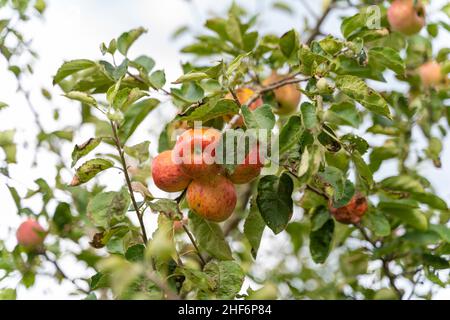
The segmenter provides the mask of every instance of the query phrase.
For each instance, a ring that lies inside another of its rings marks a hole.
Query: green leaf
[[[166,79],[165,72],[162,70],[157,70],[150,75],[149,80],[152,87],[158,90],[162,88],[165,84],[166,83]]]
[[[0,300],[16,300],[16,290],[11,288],[7,288],[3,289],[0,289]]]
[[[321,229],[327,221],[329,221],[331,217],[329,211],[326,207],[322,206],[316,210],[311,218],[311,231],[317,231]]]
[[[54,224],[59,232],[63,232],[65,226],[70,224],[72,222],[73,218],[71,212],[70,206],[68,203],[62,202],[60,203],[59,203],[55,210],[52,220]]]
[[[232,261],[211,261],[205,266],[204,271],[209,277],[210,282],[216,295],[216,298],[223,300],[230,299],[234,299],[239,292],[241,288],[244,281],[245,276],[244,272],[240,266],[236,262]]]
[[[411,198],[420,202],[426,204],[431,207],[440,210],[448,210],[448,208],[447,204],[443,199],[438,196],[434,194],[425,192],[421,192],[417,193],[418,192],[412,192],[411,194]]]
[[[411,207],[405,206],[405,202],[391,200],[393,201],[385,202],[383,201],[378,204],[378,208],[385,213],[397,218],[408,225],[414,228],[425,232],[428,228],[428,221],[425,215],[418,209]]]
[[[155,65],[155,61],[152,58],[145,55],[141,55],[132,62],[143,68],[147,74],[153,69]]]
[[[131,201],[130,196],[124,187],[120,192],[105,192],[99,193],[90,200],[87,207],[87,213],[89,218],[96,227],[100,227],[107,229],[115,226],[126,218],[126,213]]]
[[[316,127],[317,123],[316,109],[315,105],[312,104],[308,102],[303,102],[300,107],[302,116],[303,124],[306,129],[310,130]]]
[[[276,235],[285,229],[293,213],[293,202],[292,198],[293,186],[293,181],[287,173],[284,173],[279,177],[272,175],[268,175],[261,178],[258,185],[257,205],[262,217],[267,225]]]
[[[446,227],[448,226],[442,225],[430,224],[428,229],[436,233],[440,236],[442,240],[448,243],[450,243],[450,228]]]
[[[235,101],[230,99],[221,99],[217,101],[211,101],[196,108],[194,111],[187,115],[180,117],[181,120],[192,121],[196,121],[200,120],[204,122],[220,117],[227,115],[233,115],[239,113],[239,107]]]
[[[231,14],[230,14],[228,18],[228,20],[225,27],[227,35],[230,41],[235,45],[240,48],[243,48],[243,39],[241,31],[241,27],[240,23],[238,19],[235,15]]]
[[[369,145],[366,140],[356,135],[352,134],[346,134],[340,138],[341,142],[345,145],[346,149],[352,153],[356,151],[361,155],[365,154],[369,148]]]
[[[200,217],[191,211],[189,213],[189,221],[191,229],[200,248],[219,260],[233,260],[230,247],[226,241],[222,230],[219,225],[208,221]]]
[[[316,263],[324,263],[326,260],[330,252],[334,231],[335,224],[333,219],[329,219],[321,228],[315,231],[310,231],[310,251],[312,259]]]
[[[405,64],[403,60],[397,51],[389,47],[374,47],[369,50],[369,60],[375,61],[376,63],[392,70],[399,75],[403,75],[405,71]]]
[[[93,178],[99,173],[105,170],[110,168],[114,165],[111,161],[99,158],[97,158],[88,161],[81,165],[76,171],[76,173],[71,183],[71,186],[77,186],[87,182]]]
[[[96,62],[89,60],[83,59],[79,59],[81,60],[73,60],[63,63],[63,64],[58,70],[55,76],[54,75],[53,83],[54,85],[59,83],[67,77],[73,74],[86,69],[94,67],[98,67],[97,66]]]
[[[0,101],[0,110],[4,108],[8,107],[8,104],[5,103]]]
[[[176,216],[178,213],[178,205],[176,201],[169,199],[160,199],[154,202],[148,202],[148,204],[152,211],[160,213],[163,213],[170,216]]]
[[[14,141],[15,130],[8,130],[4,131],[0,131],[0,147],[3,148],[4,154],[5,152],[6,159],[5,159],[7,163],[16,163],[17,161],[16,156],[17,150],[16,145]]]
[[[329,110],[333,115],[337,117],[344,122],[345,125],[349,125],[354,127],[358,127],[361,121],[361,118],[354,104],[347,101],[346,102],[342,102],[337,104],[332,104]]]
[[[354,34],[360,31],[361,28],[365,27],[365,26],[367,22],[367,16],[364,14],[359,13],[349,17],[346,17],[343,21],[341,25],[341,31],[343,36],[347,39],[351,37]]]
[[[140,28],[134,29],[124,33],[118,38],[117,43],[117,48],[121,54],[122,53],[125,57],[127,54],[129,49],[134,42],[143,34],[147,32],[147,30],[141,27]]]
[[[80,145],[75,145],[71,155],[72,159],[71,167],[75,167],[74,166],[78,160],[86,155],[96,148],[100,143],[103,140],[100,138],[91,138],[84,143]]]
[[[173,84],[177,84],[185,82],[196,81],[198,81],[209,78],[208,74],[207,74],[203,72],[196,72],[192,71],[194,72],[190,72],[179,77],[176,81],[172,82]]]
[[[334,201],[338,201],[338,200],[343,198],[345,194],[345,190],[346,180],[342,171],[337,168],[330,166],[329,166],[325,168],[323,172],[319,172],[318,175],[321,179],[332,187],[334,191]]]
[[[260,129],[265,129],[270,130],[274,127],[275,123],[275,117],[273,113],[270,105],[265,104],[252,111],[245,105],[242,106],[241,109],[245,124],[246,124],[247,128]]]
[[[406,175],[402,175],[398,176],[394,176],[386,178],[379,183],[381,188],[387,190],[419,193],[424,192],[423,186],[417,180],[410,176]]]
[[[362,182],[364,187],[369,190],[371,189],[374,183],[373,176],[373,174],[371,170],[362,157],[360,153],[356,150],[352,153],[351,157],[356,169],[359,182]]]
[[[260,214],[256,203],[252,200],[249,213],[245,221],[244,226],[244,233],[249,242],[251,246],[251,252],[254,259],[256,259],[257,254],[260,244],[263,233],[266,225]]]
[[[96,290],[100,288],[107,288],[109,285],[109,276],[110,275],[99,272],[90,278],[90,286],[91,290]]]
[[[94,97],[84,92],[76,91],[72,91],[64,95],[66,97],[70,99],[79,101],[86,104],[94,106],[97,106],[97,102]]]
[[[129,247],[125,253],[125,257],[128,261],[133,262],[143,261],[144,257],[145,247],[143,244],[136,244],[130,247]]]
[[[280,156],[287,152],[295,146],[299,144],[300,139],[303,132],[301,124],[302,124],[301,117],[294,115],[289,118],[287,122],[282,128],[278,139],[279,143],[279,152]]]
[[[391,232],[391,228],[389,222],[383,213],[379,211],[373,210],[371,210],[363,216],[362,220],[362,224],[372,231],[376,236],[380,237],[384,237],[389,236]]]
[[[371,88],[367,86],[365,82],[359,78],[355,76],[347,75],[337,76],[335,83],[338,88],[345,94],[356,101],[369,110],[375,113],[386,117],[390,119],[391,117],[389,109],[387,103],[381,95]]]
[[[149,149],[150,141],[145,141],[143,142],[129,147],[125,145],[124,149],[125,153],[130,156],[136,159],[141,163],[147,161],[150,156]]]
[[[280,45],[280,49],[284,56],[289,59],[293,56],[297,57],[297,51],[299,47],[299,36],[296,30],[292,29],[281,36],[279,44]]]
[[[273,8],[274,8],[281,11],[291,15],[295,12],[294,11],[291,7],[290,5],[285,2],[279,1],[276,2],[272,4]]]
[[[146,118],[149,113],[159,105],[160,101],[153,98],[148,98],[150,99],[145,99],[130,106],[124,115],[124,120],[122,124],[119,129],[119,134],[121,142],[125,143],[128,139],[134,132],[142,121]]]

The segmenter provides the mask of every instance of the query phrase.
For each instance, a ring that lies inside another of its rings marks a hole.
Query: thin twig
[[[391,271],[389,267],[389,261],[383,257],[379,257],[382,262],[382,267],[385,274],[387,276],[391,286],[395,292],[398,297],[398,299],[402,299],[403,294],[401,290],[399,289],[395,283],[396,277]],[[377,243],[370,238],[367,233],[365,229],[359,224],[355,224],[355,225],[360,231],[365,240],[371,244],[373,248],[374,249],[379,248],[378,247]]]
[[[201,254],[200,250],[192,234],[189,230],[187,226],[183,224],[183,228],[185,232],[188,236],[195,249],[197,254],[201,261],[203,268],[206,264],[206,262],[205,260]]]
[[[334,7],[336,0],[331,0],[330,4],[328,6],[320,17],[317,21],[315,26],[312,31],[309,37],[306,42],[308,45],[321,33],[320,29],[323,23],[331,11]]]
[[[115,144],[119,154],[125,177],[128,189],[132,202],[132,204],[136,212],[137,217],[142,231],[142,238],[145,246],[148,240],[145,227],[143,220],[143,215],[140,211],[136,201],[131,183],[131,180],[128,173],[127,166],[125,158],[124,153],[120,140],[117,130],[116,125],[113,121],[110,121],[113,133],[114,139]]]
[[[310,77],[306,78],[295,78],[295,74],[294,76],[289,76],[284,79],[263,87],[258,90],[257,93],[252,96],[246,104],[250,105],[256,101],[261,95],[265,93],[282,87],[287,85],[294,84],[310,80],[311,79]]]
[[[45,250],[42,254],[46,259],[48,261],[53,264],[59,274],[65,279],[73,283],[78,290],[86,294],[88,294],[91,292],[89,291],[84,289],[77,284],[75,280],[67,276],[66,274],[61,268],[57,262],[58,261],[51,259]]]

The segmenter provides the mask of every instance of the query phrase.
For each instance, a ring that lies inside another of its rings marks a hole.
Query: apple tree
[[[202,32],[180,51],[187,59],[178,78],[169,80],[152,57],[129,49],[148,31],[141,26],[102,43],[97,61],[83,57],[56,66],[52,89],[42,89],[42,94],[52,103],[51,90],[77,102],[80,121],[77,126],[48,131],[21,80],[32,76],[32,64],[18,65],[19,61],[38,58],[19,29],[32,16],[45,13],[44,1],[0,1],[0,7],[8,7],[12,18],[0,21],[0,50],[9,70],[17,76],[18,94],[23,95],[36,119],[37,141],[29,141],[37,154],[51,154],[58,162],[53,180],[37,179],[33,190],[18,190],[8,169],[17,161],[14,131],[0,131],[1,172],[24,223],[16,228],[17,241],[12,246],[0,240],[0,298],[15,298],[15,288],[1,286],[1,280],[19,276],[21,284],[30,288],[49,262],[54,267],[51,276],[63,281],[70,281],[81,298],[148,299],[385,299],[431,298],[436,291],[449,285],[450,228],[448,207],[421,169],[425,164],[439,170],[447,165],[440,160],[450,121],[448,74],[450,70],[449,49],[435,40],[439,33],[448,33],[449,4],[442,8],[442,14],[428,14],[426,1],[414,0],[374,1],[329,0],[315,23],[276,34],[260,32],[257,16],[234,3],[224,15],[207,19]],[[235,162],[217,163],[219,150],[230,131],[245,136],[247,132],[267,132],[271,143],[259,140],[252,146],[230,152]],[[167,100],[177,111],[157,136],[140,134],[148,119],[165,113]],[[70,255],[86,265],[92,277],[76,279],[59,265],[61,255]],[[343,12],[339,36],[331,36],[322,23],[335,11]],[[296,15],[295,1],[273,2],[273,9]],[[92,138],[77,142],[73,133],[92,127]],[[110,188],[107,178],[121,181],[121,188]],[[188,154],[191,160],[176,163],[177,156]],[[157,146],[158,154],[150,155],[149,146]],[[191,36],[188,26],[176,31]],[[55,120],[60,112],[68,112],[63,108],[55,109]],[[259,152],[267,147],[276,152]]]

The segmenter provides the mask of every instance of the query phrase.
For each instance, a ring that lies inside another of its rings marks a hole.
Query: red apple
[[[153,160],[152,167],[152,176],[156,186],[160,189],[169,192],[176,192],[184,190],[189,184],[192,179],[184,173],[179,164],[174,163],[173,158],[173,154],[171,150],[165,151],[160,154]]]
[[[443,79],[443,76],[441,72],[441,66],[435,61],[430,61],[420,66],[418,71],[423,85],[425,87],[432,87],[437,85],[441,83]]]
[[[17,240],[20,245],[30,248],[35,248],[41,246],[46,236],[46,233],[42,226],[35,220],[30,218],[22,223],[17,230],[16,235]]]
[[[389,23],[393,30],[397,31],[406,35],[412,35],[418,33],[422,29],[425,24],[425,9],[421,1],[418,0],[415,6],[415,0],[394,0],[388,10],[387,15]]]
[[[342,207],[338,208],[333,207],[332,201],[330,199],[329,206],[329,211],[334,217],[337,221],[346,224],[355,224],[359,223],[361,219],[364,215],[368,209],[368,205],[367,198],[358,192],[350,201],[348,204]]]

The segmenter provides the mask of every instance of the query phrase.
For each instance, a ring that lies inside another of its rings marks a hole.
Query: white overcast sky
[[[33,46],[40,55],[40,59],[35,66],[35,75],[31,81],[26,82],[26,87],[32,90],[32,96],[46,129],[51,130],[70,124],[79,117],[76,106],[58,95],[58,91],[54,90],[54,105],[58,106],[62,112],[62,117],[57,123],[52,120],[51,108],[40,96],[39,92],[41,87],[51,88],[52,76],[64,60],[81,58],[100,59],[99,43],[116,37],[124,31],[140,26],[146,27],[150,31],[139,40],[130,52],[131,56],[146,54],[154,58],[159,69],[164,69],[169,83],[177,78],[181,71],[179,61],[186,61],[188,57],[179,55],[179,50],[189,38],[183,38],[177,41],[171,40],[171,34],[181,25],[189,24],[198,33],[205,19],[215,13],[222,14],[232,1],[191,0],[191,5],[182,0],[135,0],[131,1],[119,0],[48,0],[48,8],[42,21],[32,21],[25,29],[27,36],[33,39]],[[0,100],[9,103],[10,107],[0,112],[0,130],[16,129],[19,143],[34,139],[37,131],[32,118],[23,100],[15,95],[16,84],[12,76],[5,72],[4,60],[0,59]],[[11,166],[11,173],[15,180],[12,184],[19,189],[23,195],[27,188],[34,188],[33,180],[42,177],[51,179],[54,173],[52,168],[53,158],[44,154],[40,154],[40,167],[31,168],[32,153],[21,147],[18,154],[19,164]],[[293,27],[299,29],[303,24],[303,17],[290,17],[272,10],[267,5],[268,1],[259,0],[237,1],[253,12],[264,10],[259,29],[273,31],[280,34]],[[35,287],[31,289],[18,288],[19,299],[53,299],[70,298],[68,293],[72,287],[70,283],[59,284],[49,278],[39,277]],[[428,177],[437,187],[437,193],[450,203],[450,191],[447,186],[450,179],[450,146],[446,138],[444,145],[443,168],[439,170],[429,165],[421,168],[422,174]],[[15,230],[21,219],[17,216],[14,204],[4,183],[5,181],[0,175],[0,201],[2,208],[2,221],[0,225],[0,238],[5,239],[11,230]],[[134,140],[139,141],[148,139],[148,135],[157,133],[162,129],[163,119],[169,118],[175,113],[169,103],[147,121],[145,128],[135,134]],[[281,235],[269,243],[268,234],[263,241],[262,250],[267,254],[281,250],[287,244],[288,238]],[[62,267],[73,277],[86,274],[83,267],[68,257],[62,260]],[[339,26],[338,13],[329,18],[323,26],[323,30],[339,36]],[[76,142],[82,142],[93,135],[92,130],[87,129],[76,134]],[[301,15],[311,20],[311,16],[298,1],[296,5]],[[310,6],[319,14],[321,10],[321,1],[311,1]],[[448,33],[439,37],[440,46],[449,45]],[[432,12],[436,12],[436,8],[440,8],[446,0],[434,0]],[[449,298],[449,290],[442,290],[436,298]],[[15,239],[10,237],[7,242],[9,247],[15,246]],[[121,183],[121,179],[114,179],[110,182],[114,187]],[[2,285],[15,286],[18,278]],[[270,264],[264,263],[258,258],[258,263],[270,268]],[[69,157],[72,148],[68,147],[65,154]],[[155,143],[151,149],[154,156],[156,148]],[[393,87],[391,83],[378,85]],[[390,174],[388,166],[384,174]]]

